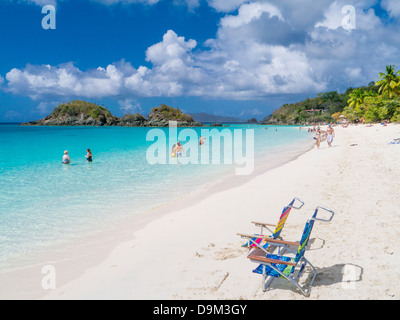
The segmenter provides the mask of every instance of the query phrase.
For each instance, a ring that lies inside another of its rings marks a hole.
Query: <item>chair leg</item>
[[[268,290],[268,289],[271,284],[275,278],[276,277],[269,277],[268,281],[267,282],[267,277],[264,277],[263,292],[269,291]]]
[[[264,265],[263,272],[263,292],[266,292],[268,287],[269,287],[274,279],[274,277],[269,276],[266,274],[266,265]],[[269,277],[268,282],[267,280],[268,276]]]
[[[310,294],[311,289],[314,281],[317,275],[317,271],[316,269],[307,259],[303,258],[304,262],[299,270],[300,272],[295,278],[294,275],[287,276],[278,270],[271,264],[269,264],[269,266],[279,273],[282,277],[287,279],[288,281],[294,285],[301,291],[304,296],[308,297]],[[304,270],[307,264],[311,266],[312,270],[314,273],[313,277],[308,287],[309,288],[305,288],[300,285],[299,281],[301,274]],[[266,265],[264,265],[263,278],[263,292],[266,292],[268,288],[271,284],[275,277],[269,276],[269,279],[267,280],[268,276],[266,273]]]
[[[308,295],[306,296],[309,296],[313,282],[314,282],[317,275],[317,271],[315,267],[307,260],[308,263],[311,267],[314,273],[312,280],[311,279],[310,284],[306,294]]]
[[[317,271],[315,267],[306,259],[304,257],[305,262],[302,267],[301,273],[299,273],[293,281],[290,281],[298,287],[304,296],[308,297],[310,294],[311,289],[314,281],[317,275]],[[305,269],[306,264],[310,265],[314,274],[307,289],[302,287],[299,283],[299,279],[303,270]]]

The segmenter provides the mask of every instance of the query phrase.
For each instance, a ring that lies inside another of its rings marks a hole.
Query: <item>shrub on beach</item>
[[[397,107],[391,119],[392,122],[395,122],[400,123],[400,107]]]

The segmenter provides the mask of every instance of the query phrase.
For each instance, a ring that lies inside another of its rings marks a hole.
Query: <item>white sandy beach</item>
[[[400,196],[400,145],[388,145],[391,140],[400,137],[400,125],[376,126],[371,127],[357,126],[345,128],[337,127],[333,148],[328,148],[326,142],[322,142],[320,151],[314,148],[289,163],[256,176],[239,186],[207,194],[191,204],[185,200],[157,210],[157,218],[147,222],[138,230],[131,231],[128,239],[116,246],[106,258],[100,257],[97,265],[89,268],[82,274],[77,273],[77,278],[55,289],[44,292],[44,299],[283,299],[400,299],[400,290],[395,281],[400,278],[399,264],[400,260]],[[250,223],[256,221],[276,223],[283,207],[295,197],[302,199],[306,205],[300,210],[292,210],[282,234],[284,240],[299,241],[306,221],[313,213],[316,206],[324,206],[333,210],[335,215],[331,223],[316,222],[311,237],[310,246],[305,255],[319,271],[309,298],[305,298],[294,286],[282,279],[275,280],[270,291],[264,293],[261,289],[262,277],[251,272],[257,265],[246,258],[248,250],[240,246],[245,242],[236,233],[254,233],[260,231]],[[78,268],[75,261],[70,269]],[[56,276],[62,278],[62,272],[58,272]]]

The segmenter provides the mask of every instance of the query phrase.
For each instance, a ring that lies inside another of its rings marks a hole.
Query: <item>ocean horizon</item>
[[[0,226],[0,271],[7,271],[24,266],[36,256],[77,241],[82,241],[87,236],[115,225],[161,205],[169,203],[179,198],[200,190],[226,177],[235,175],[235,170],[241,166],[232,161],[227,161],[222,157],[219,164],[208,163],[170,164],[168,159],[167,164],[150,164],[146,155],[155,142],[147,139],[150,131],[164,132],[168,140],[170,132],[168,128],[80,127],[43,127],[21,126],[17,124],[0,124]],[[211,148],[214,137],[223,131],[228,134],[243,133],[241,151],[246,152],[246,132],[254,134],[254,167],[273,166],[277,160],[290,161],[286,153],[292,149],[307,151],[312,143],[312,136],[304,130],[288,126],[270,126],[246,124],[228,124],[222,127],[190,128],[198,137],[204,129],[209,129],[213,132],[202,148]],[[72,161],[70,165],[61,164],[64,150],[68,150]],[[88,163],[85,157],[87,147],[93,151],[93,163]],[[220,150],[222,154],[225,149],[225,140],[221,139]],[[188,128],[177,128],[177,134]],[[181,143],[185,149],[185,140]]]

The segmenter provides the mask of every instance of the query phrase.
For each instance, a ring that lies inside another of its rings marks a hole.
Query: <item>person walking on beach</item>
[[[316,145],[318,150],[320,148],[321,136],[321,131],[319,127],[318,127],[317,131],[316,131],[314,139],[316,140]]]
[[[87,158],[87,162],[91,162],[93,161],[93,157],[92,153],[90,149],[85,150],[87,151],[87,155],[85,157]]]
[[[326,133],[327,135],[326,140],[327,138],[328,147],[331,147],[332,145],[333,139],[335,136],[335,134],[334,129],[333,129],[331,124],[330,124],[327,129]]]
[[[63,159],[62,163],[65,164],[69,164],[71,163],[71,159],[70,159],[68,150],[65,150],[64,153]]]

